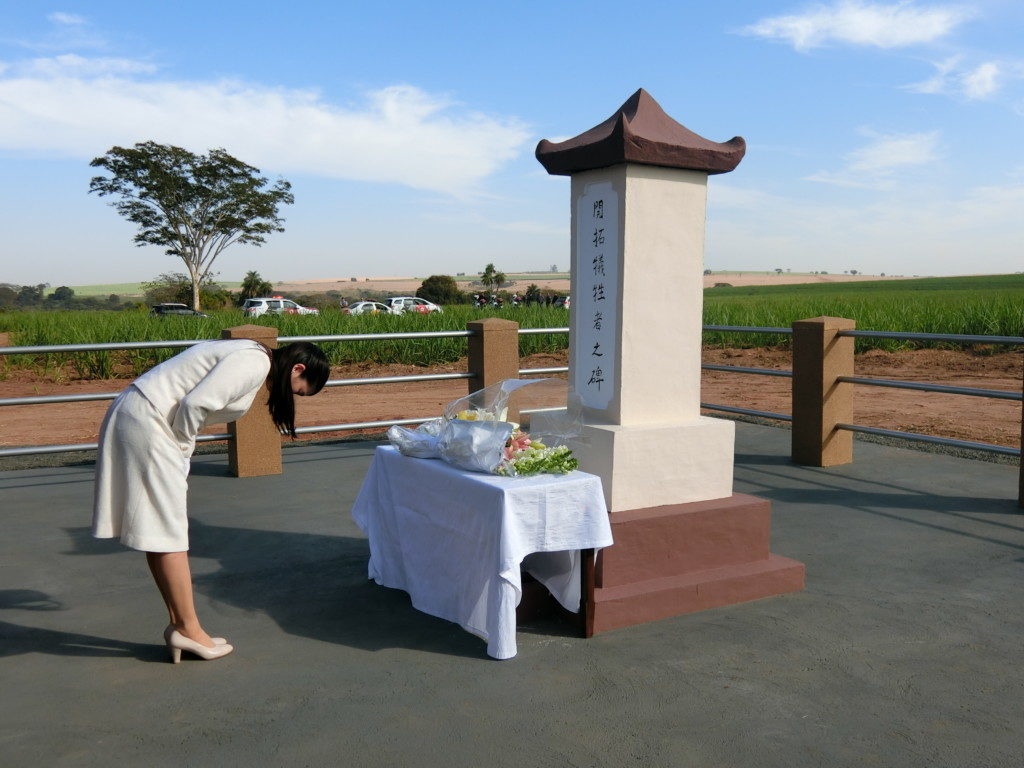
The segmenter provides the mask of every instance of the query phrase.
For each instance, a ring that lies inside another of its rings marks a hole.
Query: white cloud
[[[902,166],[927,164],[937,159],[936,153],[939,137],[938,131],[925,133],[902,134],[877,137],[872,143],[849,154],[849,169],[855,172],[871,174],[887,173]]]
[[[88,58],[73,54],[63,54],[58,56],[32,59],[7,65],[6,71],[9,76],[16,76],[24,78],[46,78],[51,79],[67,77],[97,77],[152,73],[157,70],[154,64],[129,59],[105,57]],[[0,70],[1,75],[5,70]]]
[[[62,12],[54,12],[47,15],[47,19],[53,23],[58,25],[79,26],[86,24],[86,19],[79,15]]]
[[[879,134],[863,131],[874,140],[868,144],[845,155],[845,166],[837,172],[821,172],[808,176],[806,180],[815,181],[851,187],[860,187],[880,189],[894,186],[894,171],[915,166],[924,166],[937,162],[940,137],[939,131],[903,134]]]
[[[964,93],[969,99],[980,99],[992,95],[999,87],[998,81],[1000,74],[1000,66],[995,62],[987,62],[965,74],[963,79]]]
[[[7,39],[3,41],[31,50],[42,52],[50,52],[89,49],[104,49],[107,45],[106,39],[96,31],[88,19],[80,15],[58,11],[48,14],[46,18],[50,23],[50,28],[47,33],[38,38],[29,40],[19,39]]]
[[[831,6],[817,5],[800,14],[788,15],[765,18],[740,30],[746,34],[785,41],[798,50],[805,51],[833,42],[883,48],[893,48],[931,42],[942,38],[973,15],[970,10],[960,6],[920,6],[911,2],[900,2],[887,4],[866,2],[859,0],[843,0]]]
[[[954,77],[963,60],[963,56],[953,56],[941,62],[932,63],[936,70],[932,77],[924,81],[906,86],[907,89],[915,92],[927,94],[942,94],[948,91],[951,78]]]
[[[965,97],[971,99],[985,98],[992,95],[999,87],[1006,71],[997,61],[987,61],[973,68],[963,67],[963,56],[954,56],[935,64],[935,74],[927,80],[906,86],[908,90],[918,93],[944,94]]]
[[[394,183],[455,195],[474,194],[483,180],[515,156],[530,134],[517,119],[483,115],[410,85],[394,85],[367,94],[366,104],[354,109],[329,103],[314,92],[227,81],[174,81],[152,77],[155,68],[144,62],[67,55],[12,64],[0,76],[0,148],[9,151],[39,152],[87,159],[103,153],[109,146],[147,140],[178,144],[199,152],[217,146],[271,173],[308,173],[325,177]]]
[[[964,56],[958,55],[939,62],[932,62],[935,69],[933,76],[926,80],[905,86],[907,90],[918,93],[948,96],[970,100],[982,100],[1004,95],[1011,85],[1024,79],[1024,60],[1005,59],[966,63]]]

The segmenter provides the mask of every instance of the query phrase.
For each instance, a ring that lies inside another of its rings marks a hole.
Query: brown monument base
[[[599,552],[593,572],[593,586],[586,585],[586,635],[702,610],[739,603],[804,589],[804,564],[769,553],[771,502],[743,494],[734,494],[728,498],[610,513],[615,544]]]

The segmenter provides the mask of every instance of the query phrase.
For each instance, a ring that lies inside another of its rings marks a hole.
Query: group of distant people
[[[487,307],[502,308],[506,306],[517,307],[527,304],[546,306],[563,306],[568,308],[570,304],[569,296],[560,296],[552,295],[528,297],[513,292],[507,300],[502,296],[493,293],[489,294],[484,294],[473,294],[473,304],[480,309]]]
[[[483,308],[490,306],[497,308],[501,308],[505,306],[506,302],[504,297],[493,293],[491,294],[473,294],[473,302],[477,308]],[[517,294],[512,294],[509,298],[508,304],[514,307],[519,306],[522,302],[521,297]]]

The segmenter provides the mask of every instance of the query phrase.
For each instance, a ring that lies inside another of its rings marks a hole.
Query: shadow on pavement
[[[222,567],[215,573],[193,577],[195,591],[222,603],[248,611],[264,613],[290,634],[371,651],[399,648],[486,659],[486,644],[450,622],[423,614],[412,607],[407,593],[378,586],[367,578],[368,545],[365,539],[327,535],[258,530],[206,524],[194,519],[190,521],[191,556],[216,560]],[[65,528],[74,548],[69,554],[104,555],[125,551],[117,541],[93,539],[88,528]]]
[[[39,653],[64,656],[101,657],[122,657],[154,662],[167,660],[167,650],[161,645],[130,643],[91,635],[28,627],[0,620],[0,658],[31,653]],[[63,611],[65,607],[45,593],[36,590],[20,589],[0,590],[0,610],[49,611]]]

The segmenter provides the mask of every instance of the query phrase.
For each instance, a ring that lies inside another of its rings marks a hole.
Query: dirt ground
[[[1015,447],[1021,446],[1021,402],[859,386],[855,387],[855,423]],[[298,399],[298,426],[438,416],[445,404],[467,393],[467,381],[457,381],[330,387],[315,398]],[[857,356],[856,375],[1021,392],[1023,352],[1004,352],[989,354],[934,350],[921,350],[893,353],[876,351]],[[0,446],[12,446],[95,442],[99,424],[109,401],[32,406],[0,407]],[[702,402],[790,414],[790,379],[707,371],[703,373]],[[67,394],[120,391],[128,384],[126,379],[92,381],[43,379],[27,371],[0,370],[0,398],[36,395]],[[791,368],[789,350],[705,349],[704,363],[783,369]],[[357,378],[465,371],[464,361],[425,369],[413,366],[360,364],[334,368],[332,378]],[[524,368],[565,366],[566,355],[534,355],[521,361]],[[354,434],[350,432],[315,434],[316,438]],[[224,426],[213,426],[211,432],[225,432]]]

